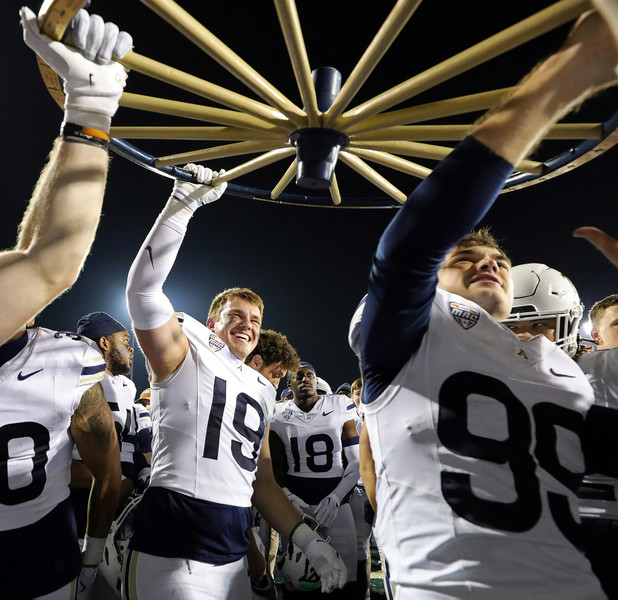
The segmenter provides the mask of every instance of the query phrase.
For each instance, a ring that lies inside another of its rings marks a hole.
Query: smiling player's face
[[[212,322],[211,328],[217,336],[225,342],[235,356],[244,361],[257,345],[262,318],[259,307],[240,297],[231,297],[227,301],[216,321]]]
[[[509,316],[513,300],[513,287],[511,275],[511,265],[509,259],[493,246],[472,246],[467,248],[457,247],[448,253],[441,266],[438,275],[438,287],[448,292],[456,294],[474,302],[486,310],[497,320],[503,320]]]

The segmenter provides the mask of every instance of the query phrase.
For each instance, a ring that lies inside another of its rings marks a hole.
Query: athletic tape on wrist
[[[300,548],[304,551],[307,544],[310,540],[315,539],[319,537],[307,524],[302,521],[295,525],[290,534],[290,541]]]
[[[81,557],[83,566],[89,566],[96,567],[101,562],[106,544],[106,538],[96,538],[85,535],[84,540],[84,544]]]
[[[104,131],[90,127],[77,125],[73,123],[63,123],[61,130],[61,134],[64,140],[79,142],[101,147],[108,151],[110,137],[108,133]]]

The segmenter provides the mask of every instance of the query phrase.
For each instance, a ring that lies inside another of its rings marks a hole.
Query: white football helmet
[[[309,591],[320,590],[321,586],[321,582],[320,578],[301,549],[293,543],[288,541],[287,550],[277,559],[277,566],[283,578],[286,589],[292,591]]]
[[[514,301],[511,315],[504,323],[519,321],[527,321],[556,317],[555,343],[571,356],[576,354],[578,346],[578,332],[579,324],[583,314],[583,307],[576,288],[568,278],[558,271],[540,263],[528,263],[513,267],[512,272],[514,295]]]
[[[328,382],[322,378],[316,376],[316,390],[318,394],[332,394],[332,389]]]
[[[348,340],[349,345],[359,360],[361,359],[360,338],[360,327],[367,297],[366,294],[361,300],[357,307],[349,325]]]
[[[133,534],[133,511],[140,501],[143,495],[139,495],[131,499],[120,514],[113,522],[107,538],[102,561],[99,566],[99,571],[103,576],[119,599],[121,596],[122,568],[128,549],[129,542]]]

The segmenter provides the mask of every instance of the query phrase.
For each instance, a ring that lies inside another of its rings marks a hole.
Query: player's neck
[[[315,395],[308,398],[295,398],[294,401],[298,408],[305,412],[309,412],[313,407],[319,399],[319,395]]]

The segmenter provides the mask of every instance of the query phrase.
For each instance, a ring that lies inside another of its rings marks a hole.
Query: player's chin
[[[498,320],[502,320],[509,317],[512,301],[504,289],[498,286],[493,286],[476,290],[471,299]]]
[[[243,340],[236,337],[230,345],[231,348],[237,356],[242,356],[246,358],[254,349],[257,344],[257,341]]]

